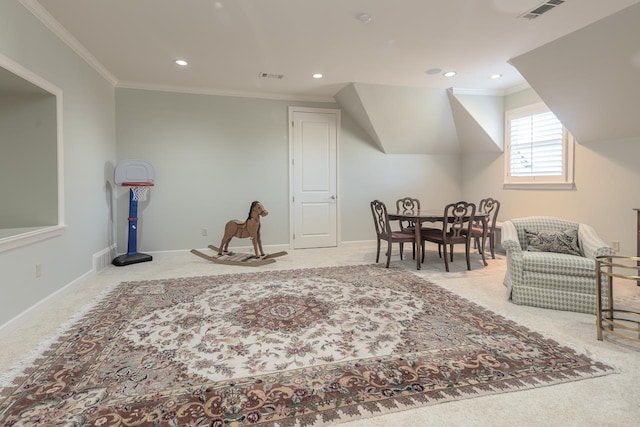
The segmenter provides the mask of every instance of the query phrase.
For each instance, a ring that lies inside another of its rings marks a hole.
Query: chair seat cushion
[[[391,234],[391,238],[394,239],[403,239],[410,240],[415,239],[415,232],[413,231],[393,231]]]
[[[442,237],[442,233],[443,233],[442,229],[432,228],[422,228],[421,231],[421,236],[424,237],[428,237],[432,238],[437,237]]]
[[[595,277],[595,260],[580,256],[547,252],[525,252],[523,254],[523,271],[539,273],[554,274],[565,276]]]
[[[472,237],[473,236],[477,236],[482,237],[483,233],[483,227],[473,226],[471,230]],[[488,237],[491,233],[491,229],[488,229],[487,231],[487,235]],[[462,234],[466,234],[466,230],[462,230]]]
[[[419,230],[421,231],[423,236],[426,234],[442,234],[442,228],[424,227],[423,227]]]
[[[422,229],[421,237],[425,240],[435,243],[444,244],[445,240],[443,239],[442,230],[440,229],[432,229],[426,230]],[[466,243],[466,237],[462,236],[454,237],[452,232],[447,232],[445,239],[447,244],[459,244]]]

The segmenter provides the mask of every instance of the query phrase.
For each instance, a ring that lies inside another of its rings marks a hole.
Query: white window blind
[[[573,139],[558,119],[543,102],[507,111],[505,115],[505,188],[516,188],[523,186],[530,188],[546,188],[569,189],[573,188]]]
[[[563,176],[563,129],[562,125],[552,112],[548,112],[514,119],[510,122],[510,156],[510,175],[515,176]]]

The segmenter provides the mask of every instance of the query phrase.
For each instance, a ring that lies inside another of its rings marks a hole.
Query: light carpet
[[[614,372],[608,365],[577,353],[403,269],[374,266],[347,266],[124,282],[113,290],[82,319],[59,338],[35,365],[0,393],[0,425],[234,425],[238,424],[323,425],[422,406],[573,381]]]

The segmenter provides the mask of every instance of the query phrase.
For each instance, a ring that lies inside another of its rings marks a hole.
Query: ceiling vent
[[[276,79],[281,79],[285,76],[282,74],[274,74],[270,73],[260,72],[259,75],[259,77],[263,78]]]
[[[534,19],[547,12],[564,3],[566,0],[549,0],[545,2],[526,12],[519,17],[531,20]]]

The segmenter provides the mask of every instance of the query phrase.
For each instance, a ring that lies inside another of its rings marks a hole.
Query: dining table
[[[400,209],[395,212],[389,212],[388,216],[390,220],[400,220],[411,221],[415,226],[415,230],[416,248],[415,253],[417,270],[421,270],[421,232],[422,224],[426,222],[445,222],[445,217],[444,210],[430,209],[424,209],[410,210]],[[476,212],[473,219],[469,218],[464,218],[476,221],[481,221],[483,225],[483,233],[480,253],[482,257],[483,265],[488,266],[485,256],[485,248],[488,226],[489,214],[482,212]],[[447,223],[452,222],[453,217],[446,218]]]

